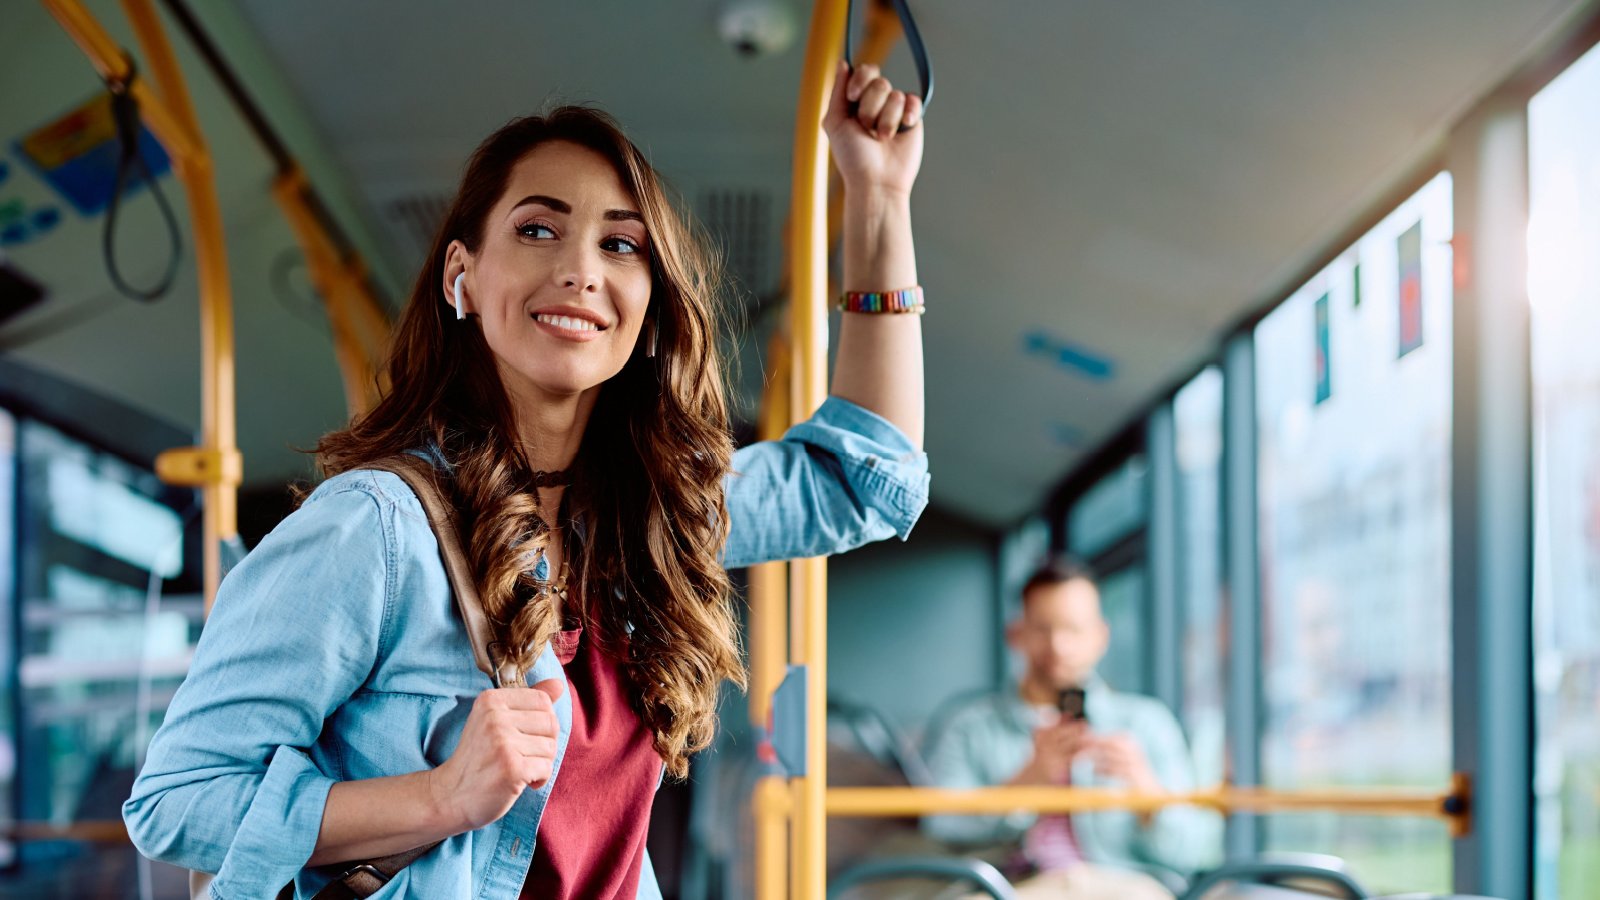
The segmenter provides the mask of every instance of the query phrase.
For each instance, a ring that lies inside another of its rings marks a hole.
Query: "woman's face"
[[[652,285],[649,237],[636,205],[613,166],[598,153],[573,143],[556,141],[539,145],[512,168],[507,189],[486,219],[481,246],[474,256],[457,240],[448,249],[445,292],[453,300],[454,277],[465,269],[463,292],[467,313],[477,315],[503,384],[514,400],[547,399],[584,394],[619,373],[635,349],[648,306]]]

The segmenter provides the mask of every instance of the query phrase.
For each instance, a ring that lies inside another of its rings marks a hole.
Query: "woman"
[[[386,396],[372,412],[318,445],[327,480],[226,579],[196,654],[123,812],[136,846],[149,857],[216,874],[213,897],[268,897],[292,879],[305,897],[357,861],[442,842],[383,888],[382,897],[659,897],[644,848],[652,795],[664,773],[684,777],[690,755],[710,743],[719,683],[744,680],[725,566],[835,552],[910,529],[926,501],[920,332],[917,315],[874,315],[882,300],[849,294],[831,399],[782,441],[731,451],[713,324],[711,266],[638,150],[600,113],[569,108],[508,124],[478,147],[398,327]],[[880,291],[916,285],[908,199],[921,157],[920,106],[868,67],[840,70],[824,123],[845,184],[844,275],[846,291]],[[432,460],[441,490],[457,507],[474,581],[520,687],[494,688],[477,668],[422,508],[398,476],[361,467],[409,451]]]

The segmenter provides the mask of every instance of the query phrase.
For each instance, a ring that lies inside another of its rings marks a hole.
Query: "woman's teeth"
[[[583,319],[563,316],[541,314],[536,317],[537,321],[565,330],[581,332],[589,332],[601,330],[595,323]]]

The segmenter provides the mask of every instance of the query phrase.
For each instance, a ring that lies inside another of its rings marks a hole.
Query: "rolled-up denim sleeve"
[[[378,494],[329,482],[267,537],[223,582],[189,670],[152,742],[123,813],[133,843],[146,857],[218,875],[212,890],[216,897],[271,897],[305,865],[315,847],[332,778],[320,771],[307,752],[321,733],[324,722],[363,682],[376,661],[390,604],[395,554],[392,504],[380,504]]]
[[[791,428],[780,440],[756,443],[736,451],[726,486],[731,529],[723,563],[730,568],[768,561],[835,554],[896,535],[905,540],[927,503],[929,479],[927,458],[893,423],[843,398],[830,397],[811,418]]]

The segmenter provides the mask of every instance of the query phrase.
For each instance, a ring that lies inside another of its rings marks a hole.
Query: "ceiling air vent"
[[[448,209],[449,197],[441,193],[422,192],[394,196],[382,204],[383,216],[392,236],[397,240],[407,256],[419,260],[428,254],[435,233]]]
[[[722,248],[731,290],[746,308],[753,309],[777,290],[773,209],[772,195],[764,189],[706,189],[699,194],[699,213],[708,233]]]

